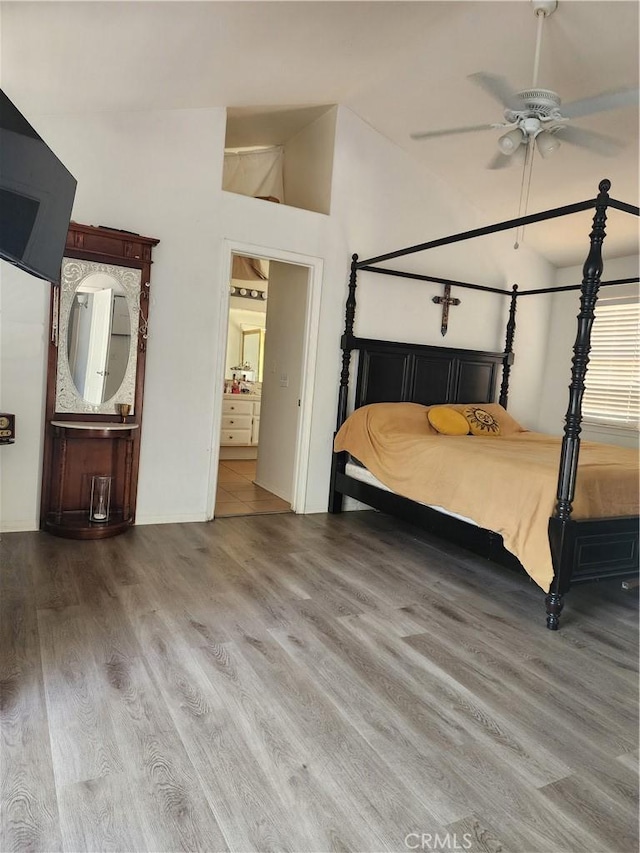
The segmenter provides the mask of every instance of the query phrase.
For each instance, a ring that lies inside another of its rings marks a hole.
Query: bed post
[[[336,432],[338,431],[346,419],[348,398],[351,350],[351,340],[353,333],[356,305],[357,267],[358,255],[353,253],[348,289],[348,293],[345,310],[345,324],[344,333],[341,340],[342,356],[342,366],[339,389]],[[329,512],[338,513],[342,511],[343,495],[335,490],[335,485],[337,473],[344,473],[346,464],[346,453],[334,453],[332,461],[329,506]]]
[[[569,387],[569,402],[566,414],[559,469],[556,507],[549,523],[549,535],[554,571],[554,578],[546,597],[547,627],[551,630],[557,630],[563,605],[563,596],[569,587],[571,576],[572,556],[569,552],[567,528],[571,516],[579,457],[584,383],[589,359],[591,332],[603,267],[602,252],[609,198],[610,181],[605,179],[600,182],[590,238],[590,250],[584,265],[577,330],[573,351],[571,383]]]
[[[511,366],[514,362],[513,343],[516,326],[516,321],[515,317],[516,313],[518,290],[518,285],[514,284],[512,288],[512,293],[510,303],[509,316],[506,328],[506,333],[503,364],[502,380],[499,399],[499,404],[506,409],[507,407]]]

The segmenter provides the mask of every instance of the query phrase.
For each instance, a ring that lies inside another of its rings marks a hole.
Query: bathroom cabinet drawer
[[[253,413],[253,402],[249,401],[224,399],[223,402],[223,411],[222,409],[223,416],[232,415],[244,415],[251,416]]]
[[[234,414],[224,414],[222,418],[222,430],[224,431],[251,430],[252,420],[251,415],[238,414],[232,413]]]
[[[221,434],[221,445],[249,445],[251,441],[251,429],[227,429],[223,427]]]

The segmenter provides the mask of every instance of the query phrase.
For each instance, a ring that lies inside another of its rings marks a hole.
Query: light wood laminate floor
[[[220,519],[212,523],[137,527],[120,537],[100,542],[71,542],[40,533],[6,534],[1,541],[0,711],[2,851],[288,851],[469,850],[499,853],[637,851],[637,596],[612,582],[574,589],[567,597],[560,633],[546,631],[541,591],[526,578],[415,534],[412,528],[371,512],[332,516],[270,515]]]

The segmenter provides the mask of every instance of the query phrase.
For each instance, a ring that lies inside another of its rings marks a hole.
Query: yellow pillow
[[[428,420],[431,425],[438,433],[446,435],[458,436],[467,435],[469,431],[469,424],[463,414],[447,407],[435,407],[429,409],[427,413]]]
[[[500,425],[493,415],[480,406],[469,406],[464,409],[463,414],[472,435],[479,436],[500,436]]]

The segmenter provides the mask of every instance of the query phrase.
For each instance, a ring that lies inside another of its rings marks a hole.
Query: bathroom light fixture
[[[259,291],[255,289],[249,290],[245,288],[240,288],[230,285],[229,290],[231,296],[237,297],[241,297],[254,300],[267,300],[267,291]]]

